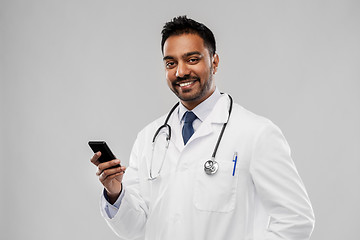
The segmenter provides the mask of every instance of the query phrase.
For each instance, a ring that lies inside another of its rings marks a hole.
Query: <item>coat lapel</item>
[[[178,119],[177,112],[179,110],[175,110],[170,120],[171,121],[170,124],[172,133],[171,137],[171,141],[180,153],[182,151],[184,147],[181,130],[180,129],[180,123]]]
[[[213,124],[223,124],[227,121],[228,115],[229,98],[225,93],[218,101],[209,115],[202,123],[195,133],[194,134],[190,139],[188,143],[188,144],[194,140],[198,138],[204,137],[210,134],[214,131],[213,126]]]

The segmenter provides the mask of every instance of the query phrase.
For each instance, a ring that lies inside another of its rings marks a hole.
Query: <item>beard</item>
[[[195,76],[188,75],[183,77],[178,77],[177,80],[172,83],[172,87],[171,89],[173,92],[180,100],[185,102],[192,101],[200,100],[210,92],[213,86],[213,78],[212,74],[209,74],[209,76],[207,80],[202,83],[199,77]],[[179,89],[179,83],[188,80],[194,81],[194,84],[198,84],[201,86],[195,86],[189,89],[185,89],[183,90]],[[212,68],[211,67],[210,72],[211,73],[212,72]]]

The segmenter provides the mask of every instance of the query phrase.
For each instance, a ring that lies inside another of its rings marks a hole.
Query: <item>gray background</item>
[[[151,120],[167,112],[176,101],[166,84],[160,49],[160,32],[164,23],[175,16],[185,14],[207,24],[214,32],[217,39],[220,65],[216,80],[220,90],[230,93],[237,102],[256,113],[270,118],[282,129],[292,148],[293,157],[309,193],[316,215],[316,226],[312,239],[320,240],[359,239],[360,166],[359,162],[360,136],[360,26],[360,2],[356,0],[252,1],[147,1],[31,0],[0,1],[1,142],[0,147],[1,194],[0,239],[117,239],[100,216],[98,203],[101,187],[95,174],[96,168],[88,162],[92,154],[86,143],[91,139],[105,139],[116,154],[126,166],[132,145],[138,131]]]

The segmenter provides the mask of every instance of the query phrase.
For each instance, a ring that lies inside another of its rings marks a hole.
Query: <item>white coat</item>
[[[163,124],[165,116],[153,122],[139,133],[132,150],[129,166],[124,176],[123,184],[124,194],[118,213],[110,220],[104,212],[103,215],[114,232],[122,239],[171,240],[281,240],[309,240],[314,224],[314,217],[311,205],[303,184],[292,161],[288,145],[279,128],[270,121],[254,114],[235,104],[228,124],[217,152],[216,160],[219,164],[219,171],[213,175],[207,175],[204,171],[203,165],[211,156],[223,124],[228,120],[229,98],[225,93],[216,104],[213,110],[190,139],[186,146],[183,145],[180,125],[175,111],[170,118],[169,123],[172,129],[171,140],[160,176],[155,180],[148,180],[150,161],[152,154],[152,139],[156,130]],[[235,174],[232,176],[234,166],[233,157],[235,152],[239,153]],[[158,172],[160,161],[157,157],[153,162],[153,172]]]

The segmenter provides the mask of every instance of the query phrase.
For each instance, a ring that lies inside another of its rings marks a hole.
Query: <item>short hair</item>
[[[215,39],[214,35],[210,29],[203,24],[193,20],[194,19],[187,18],[187,16],[179,16],[174,18],[165,24],[161,33],[162,34],[161,49],[163,54],[165,41],[171,36],[175,35],[188,34],[197,34],[203,39],[205,47],[207,47],[211,57],[216,51],[216,46]]]

